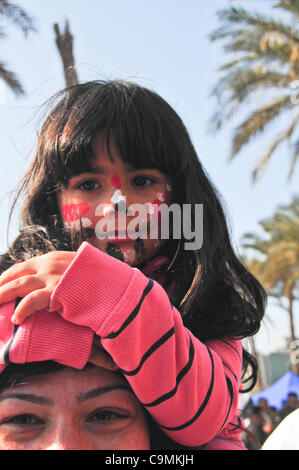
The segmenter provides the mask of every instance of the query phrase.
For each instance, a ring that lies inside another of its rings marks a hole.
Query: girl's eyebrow
[[[82,174],[104,174],[108,172],[108,169],[104,167],[98,166],[96,167],[92,167],[89,169],[78,174],[74,175],[74,177],[79,176]],[[126,165],[125,169],[127,173],[138,171],[131,166],[130,165]]]

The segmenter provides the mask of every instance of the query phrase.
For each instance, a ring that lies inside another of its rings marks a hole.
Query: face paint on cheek
[[[144,204],[150,219],[150,225],[153,221],[152,239],[156,239],[155,243],[154,243],[153,247],[156,248],[161,244],[159,233],[161,232],[162,226],[162,213],[164,210],[164,206],[169,206],[171,202],[171,196],[170,192],[171,188],[167,183],[167,192],[156,192],[156,199],[153,200]],[[162,211],[160,207],[162,203],[164,205]]]
[[[169,192],[165,193],[166,192],[159,192],[155,195],[157,195],[157,197],[153,202],[152,200],[152,204],[157,204],[158,206],[163,203],[167,204],[168,206],[170,203],[170,196]]]
[[[85,228],[91,227],[92,223],[90,219],[86,217],[82,217],[89,212],[90,208],[90,204],[84,203],[79,203],[77,204],[66,204],[62,206],[62,214],[66,228],[71,228],[76,230],[80,230],[81,226]]]
[[[90,209],[90,204],[84,203],[80,203],[78,204],[66,204],[62,206],[62,214],[66,222],[72,222],[76,220],[81,216],[81,217],[87,213]]]
[[[163,203],[165,202],[166,204],[166,198],[167,200],[165,193],[157,193],[157,198],[154,200],[150,202],[145,204],[146,206],[147,212],[149,213],[150,217],[150,218],[156,214],[157,211],[158,221],[160,225],[161,217],[161,211],[159,210],[159,206]]]

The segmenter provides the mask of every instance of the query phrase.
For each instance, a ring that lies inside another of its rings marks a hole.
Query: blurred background
[[[299,375],[298,311],[299,245],[299,70],[299,0],[293,0],[215,0],[208,2],[197,0],[111,0],[107,2],[100,0],[18,0],[14,2],[0,0],[0,136],[1,142],[0,209],[1,225],[0,248],[3,253],[18,231],[18,217],[14,215],[7,233],[9,212],[15,190],[33,155],[37,136],[43,117],[41,105],[68,83],[99,79],[121,79],[132,80],[157,92],[177,111],[186,125],[203,165],[222,196],[236,250],[269,292],[269,304],[262,327],[250,343],[260,363],[260,376],[255,392],[267,389],[288,372]]]

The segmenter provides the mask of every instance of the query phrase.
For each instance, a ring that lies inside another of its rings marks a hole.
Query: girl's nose
[[[122,194],[120,189],[115,189],[110,199],[110,202],[104,205],[102,209],[102,214],[105,218],[109,215],[113,214],[116,212],[126,212],[126,197]]]
[[[114,205],[115,211],[118,212],[122,212],[126,211],[126,198],[122,193],[120,189],[116,189],[113,194],[111,198],[111,201]]]
[[[105,217],[106,217],[112,214],[112,215],[116,213],[117,212],[122,212],[126,213],[126,206],[125,202],[121,201],[114,204],[110,204],[105,206],[102,211],[102,215]]]

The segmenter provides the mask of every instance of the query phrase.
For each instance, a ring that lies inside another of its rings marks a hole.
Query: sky
[[[221,195],[227,212],[234,245],[239,249],[242,236],[248,232],[262,233],[258,222],[271,216],[278,206],[289,203],[298,188],[299,168],[295,173],[291,182],[287,181],[289,159],[288,148],[283,146],[277,151],[258,184],[252,185],[251,173],[264,146],[279,129],[274,126],[271,132],[249,145],[233,161],[229,161],[230,146],[234,123],[229,123],[217,134],[208,133],[210,120],[217,104],[211,94],[219,76],[219,67],[228,59],[223,50],[223,44],[210,42],[209,35],[219,24],[216,12],[232,4],[267,13],[271,11],[272,0],[245,0],[241,1],[215,0],[208,2],[201,0],[89,0],[15,0],[34,18],[38,31],[24,38],[23,33],[3,19],[0,23],[5,29],[7,36],[0,40],[0,61],[17,74],[26,91],[26,96],[18,98],[0,82],[0,132],[2,157],[0,179],[0,213],[2,229],[0,233],[0,251],[4,252],[7,247],[8,216],[13,194],[33,155],[37,132],[41,122],[41,105],[55,93],[65,86],[61,61],[56,48],[53,24],[58,23],[62,29],[68,18],[74,39],[74,54],[80,82],[98,79],[125,79],[134,81],[157,92],[174,108],[184,121],[203,165]],[[271,301],[260,333],[256,334],[256,345],[258,350],[265,353],[275,349],[281,338],[289,333],[288,315]],[[13,218],[9,241],[17,234],[17,218]]]

